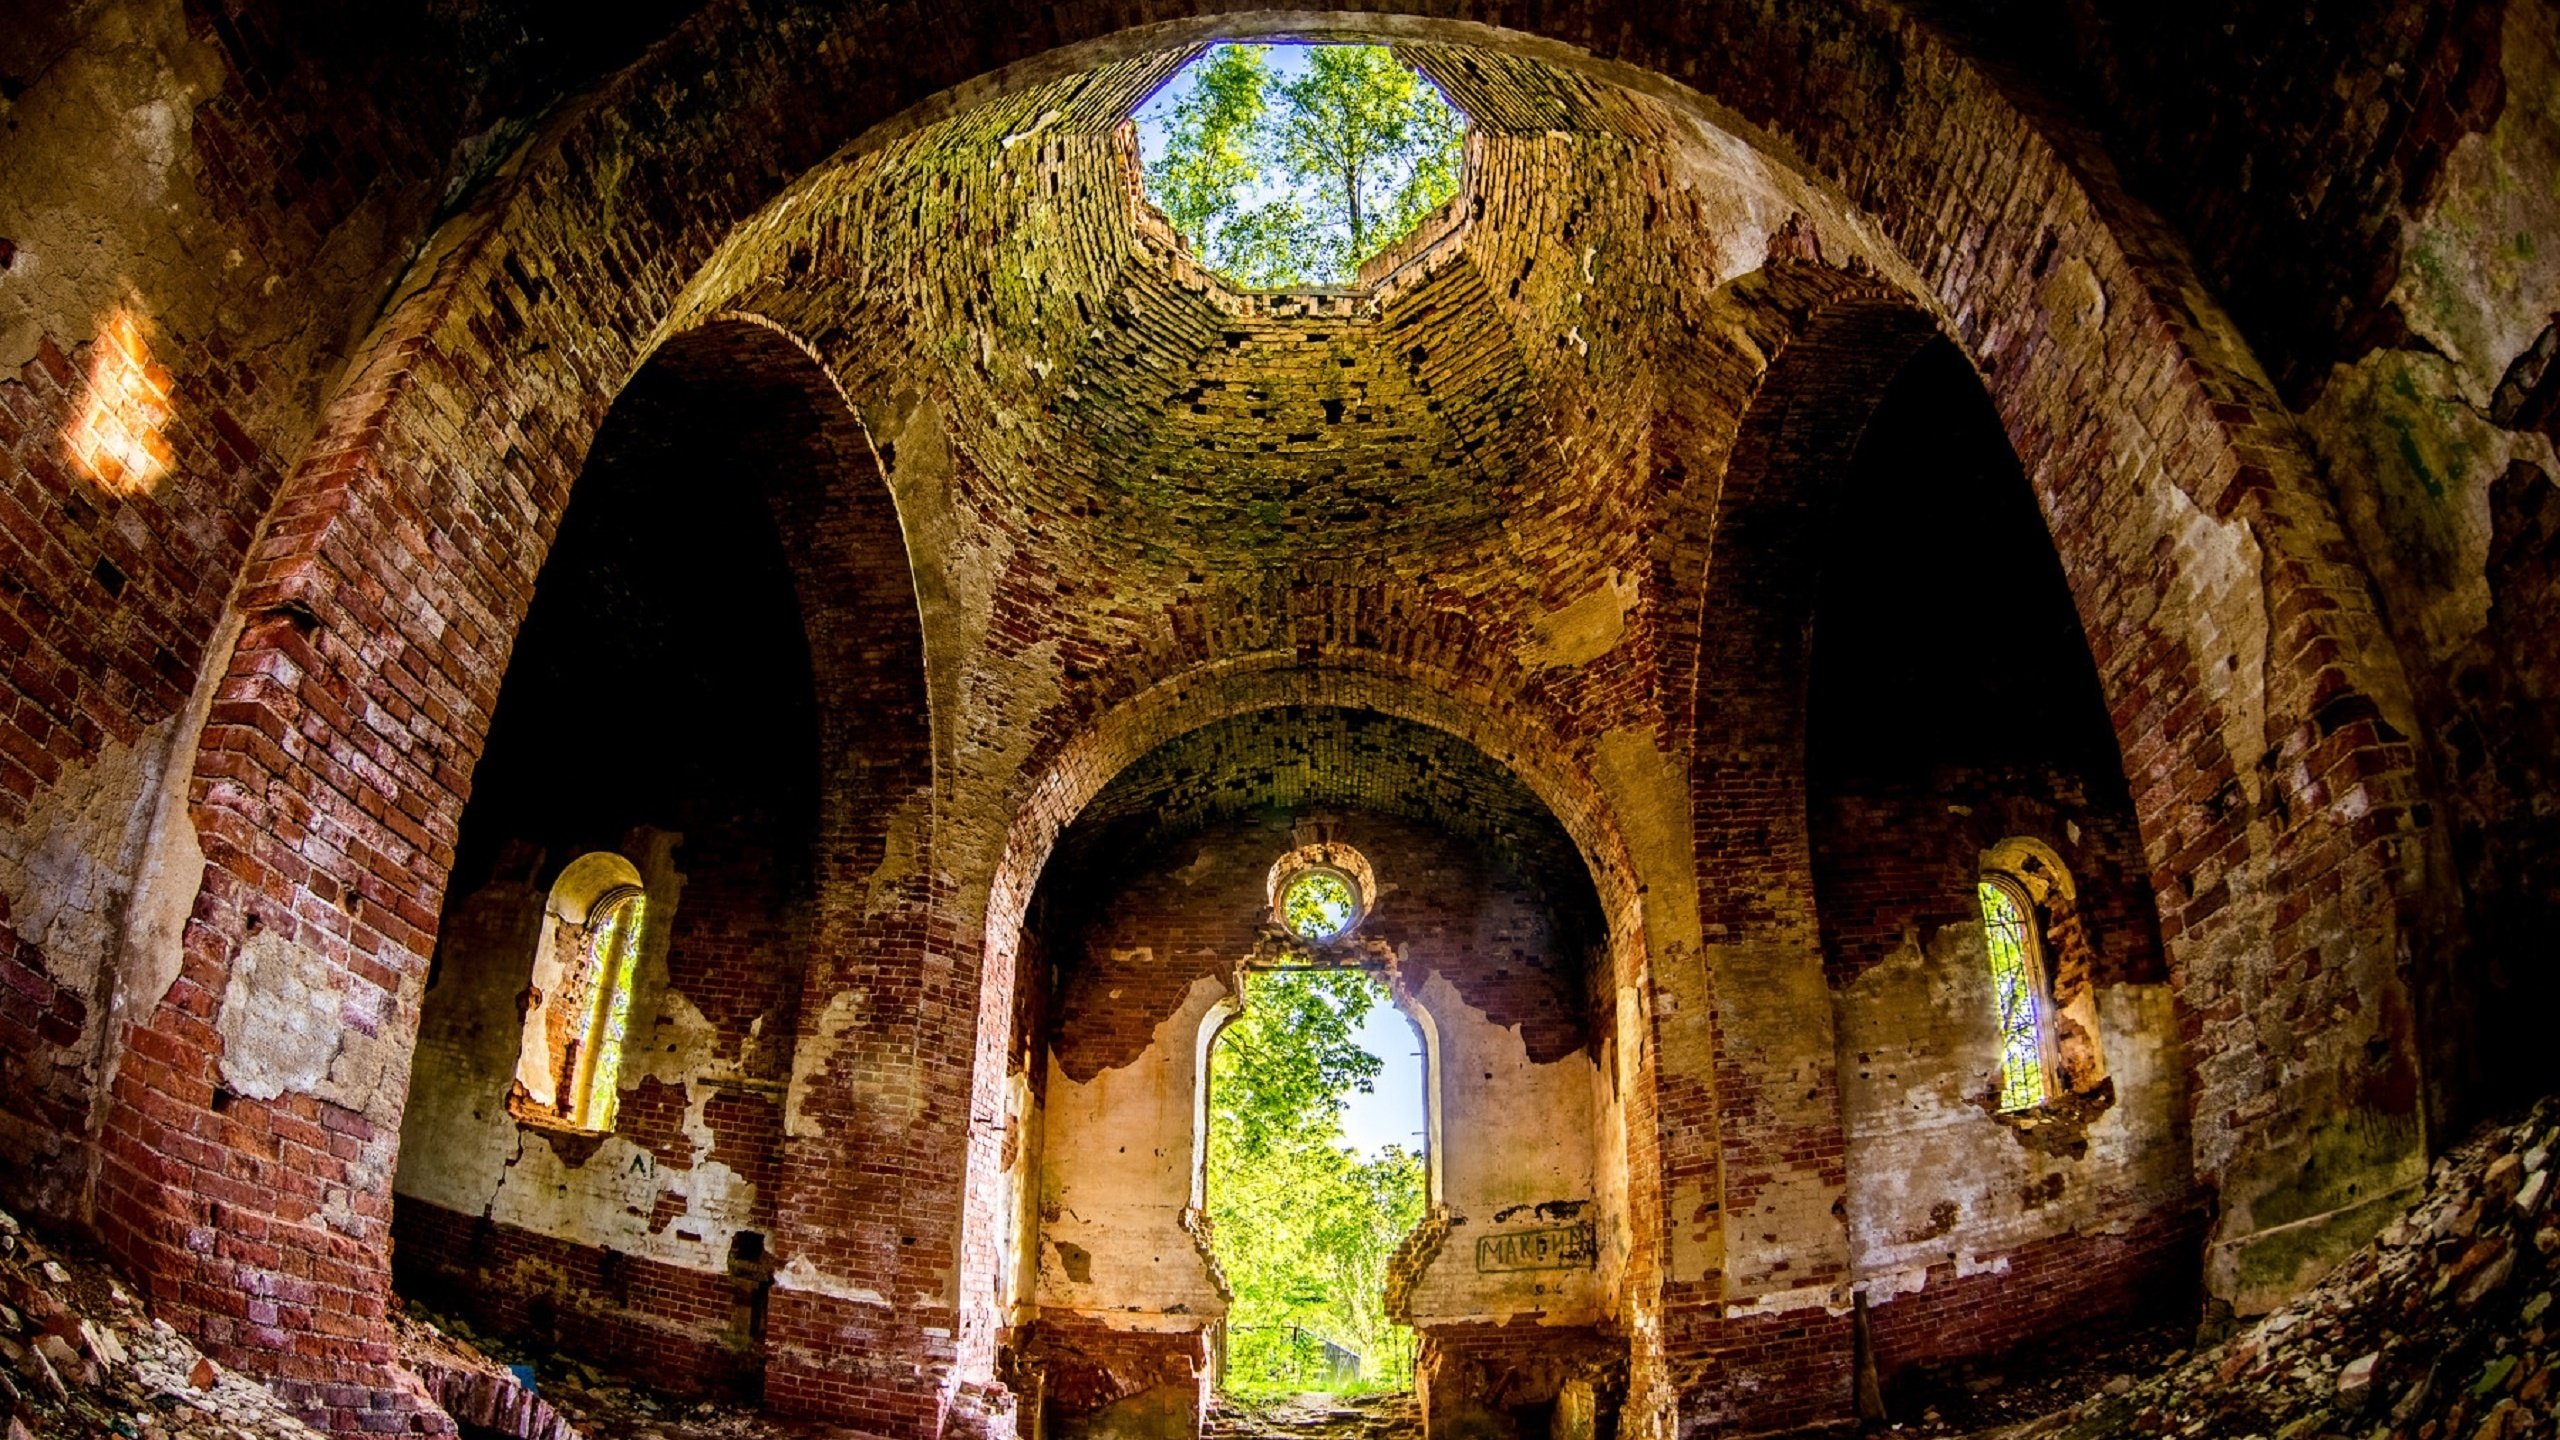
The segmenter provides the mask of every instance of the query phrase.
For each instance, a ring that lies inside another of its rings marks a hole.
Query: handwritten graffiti
[[[1589,1268],[1597,1258],[1594,1228],[1588,1221],[1562,1226],[1482,1236],[1476,1242],[1476,1270],[1481,1273]]]

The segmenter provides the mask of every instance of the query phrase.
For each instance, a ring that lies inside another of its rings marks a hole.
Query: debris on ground
[[[2166,1318],[2086,1329],[1990,1357],[1910,1370],[1894,1377],[1885,1387],[1886,1432],[1909,1437],[1954,1437],[1992,1435],[2079,1404],[2089,1397],[2127,1391],[2140,1379],[2183,1364],[2194,1348],[2197,1326],[2192,1309]]]
[[[2548,1099],[2521,1122],[2490,1127],[2434,1164],[2425,1197],[2307,1294],[2214,1346],[2112,1394],[2103,1393],[2015,1433],[2022,1440],[2094,1440],[2101,1436],[2254,1437],[2275,1440],[2547,1440],[2555,1434],[2555,1352],[2560,1345],[2560,1316],[2553,1313],[2560,1230],[2553,1201],[2552,1160],[2560,1144],[2560,1099]]]
[[[163,1321],[148,1318],[141,1303],[100,1264],[75,1251],[48,1247],[8,1212],[0,1210],[0,1412],[7,1416],[6,1440],[63,1440],[121,1436],[123,1440],[323,1440],[263,1384],[211,1362]]]
[[[465,1437],[501,1435],[523,1440],[794,1440],[871,1440],[865,1432],[818,1423],[774,1418],[738,1401],[676,1399],[573,1356],[480,1331],[461,1319],[429,1310],[412,1300],[394,1312],[403,1359],[465,1428]]]

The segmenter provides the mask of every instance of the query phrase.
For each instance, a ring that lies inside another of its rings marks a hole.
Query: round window
[[[1350,929],[1360,914],[1360,897],[1350,877],[1330,867],[1311,867],[1290,878],[1281,890],[1278,907],[1283,924],[1298,937],[1313,944],[1334,940]]]

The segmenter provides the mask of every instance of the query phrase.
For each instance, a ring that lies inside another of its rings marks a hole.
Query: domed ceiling
[[[1201,267],[1142,197],[1130,109],[1197,52],[1175,51],[1122,61],[966,111],[823,171],[765,219],[784,256],[739,286],[742,302],[814,339],[856,394],[929,390],[943,397],[979,512],[1054,543],[1084,541],[1098,564],[1217,571],[1270,565],[1438,577],[1548,549],[1564,569],[1589,559],[1590,536],[1624,532],[1649,480],[1643,444],[1660,388],[1651,358],[1689,324],[1695,296],[1757,261],[1788,206],[1746,151],[1719,176],[1665,135],[1702,133],[1657,102],[1529,60],[1460,46],[1399,46],[1471,119],[1464,184],[1450,206],[1365,268],[1355,287],[1241,293]]]

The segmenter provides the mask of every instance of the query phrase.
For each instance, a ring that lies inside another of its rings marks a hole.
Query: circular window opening
[[[1347,845],[1331,842],[1302,846],[1281,857],[1271,871],[1268,891],[1274,920],[1297,939],[1312,945],[1323,945],[1342,938],[1361,923],[1374,893],[1367,859]]]
[[[1359,897],[1349,877],[1328,867],[1305,869],[1287,882],[1280,897],[1280,920],[1292,933],[1311,943],[1323,943],[1337,938],[1351,928],[1359,913]]]

